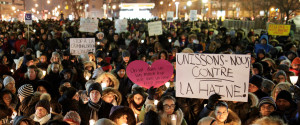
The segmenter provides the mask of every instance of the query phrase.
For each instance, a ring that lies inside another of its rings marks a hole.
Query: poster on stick
[[[148,28],[149,36],[162,35],[162,25],[161,21],[157,21],[153,22],[149,22],[148,24]]]
[[[251,62],[251,58],[250,55],[240,55],[230,54],[232,55],[224,54],[211,54],[189,53],[176,53],[176,97],[207,99],[213,94],[217,93],[221,95],[221,100],[247,102],[248,98],[249,75]]]
[[[171,77],[173,73],[173,67],[171,63],[165,60],[158,60],[153,63],[152,64],[151,66],[147,63],[143,61],[139,60],[138,60],[131,62],[127,67],[126,69],[126,73],[130,80],[136,84],[145,88],[147,88],[147,89],[152,87],[157,88],[163,85],[170,80]]]
[[[127,19],[117,19],[115,20],[115,24],[116,32],[115,30],[116,33],[127,32],[127,27],[128,23]]]
[[[272,35],[283,36],[289,36],[290,31],[291,27],[291,25],[275,24],[269,24],[268,27],[268,35]]]
[[[189,20],[192,21],[197,21],[197,10],[190,10]]]
[[[174,16],[174,12],[172,11],[168,11],[167,14],[166,22],[173,22]]]
[[[82,32],[90,32],[94,33],[94,32],[98,31],[98,20],[96,19],[85,18],[81,18],[80,20],[80,24],[79,31]]]
[[[70,51],[71,55],[75,55],[88,54],[88,52],[92,52],[95,53],[95,38],[71,38],[70,41]]]

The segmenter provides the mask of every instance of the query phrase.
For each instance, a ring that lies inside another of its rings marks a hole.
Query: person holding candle
[[[106,102],[111,104],[115,106],[121,105],[122,100],[122,96],[120,92],[119,91],[115,89],[110,87],[107,87],[103,89],[103,94],[102,99]]]
[[[161,120],[161,125],[187,125],[186,121],[185,121],[183,112],[182,111],[179,107],[177,101],[176,103],[176,99],[173,96],[167,95],[161,98],[159,103],[157,105],[157,111]]]
[[[112,108],[110,114],[109,119],[113,121],[118,125],[124,125],[122,124],[132,125],[136,125],[136,120],[135,116],[133,112],[129,107],[121,106],[115,106],[113,107]]]
[[[96,121],[101,118],[108,118],[109,116],[110,111],[113,105],[108,103],[107,103],[101,99],[102,93],[102,88],[100,84],[98,83],[93,83],[89,86],[88,91],[89,101],[85,105],[80,99],[79,103],[79,107],[78,112],[82,120],[81,125],[88,125],[90,120],[92,120]]]
[[[95,82],[99,83],[102,85],[100,86],[104,86],[101,84],[106,84],[106,87],[111,87],[117,90],[118,90],[119,86],[119,82],[117,78],[111,73],[109,73],[105,72],[107,73],[103,73],[97,78],[96,78]]]
[[[131,108],[135,115],[136,113],[137,117],[138,119],[142,108],[145,103],[147,96],[148,96],[144,90],[145,89],[141,87],[137,87],[133,86],[132,93],[129,95],[128,96],[127,101],[129,105],[129,108]],[[138,121],[141,119],[136,120]]]

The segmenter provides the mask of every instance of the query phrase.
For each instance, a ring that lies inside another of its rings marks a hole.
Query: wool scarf
[[[91,112],[90,119],[94,119],[96,122],[98,119],[98,112],[101,107],[102,103],[102,102],[100,99],[98,103],[93,103],[90,99],[88,102],[88,106],[92,109]]]

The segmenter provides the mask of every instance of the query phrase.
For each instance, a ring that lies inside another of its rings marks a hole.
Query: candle
[[[95,125],[95,120],[91,119],[90,121],[89,119],[89,125]]]
[[[46,75],[46,71],[43,70],[42,72],[44,77]]]
[[[157,105],[159,101],[158,100],[154,100],[154,105]]]
[[[107,83],[101,83],[102,88],[103,90],[106,86],[107,88]]]
[[[170,82],[166,82],[165,85],[168,89],[170,85]]]
[[[173,114],[171,116],[171,125],[176,125],[176,116],[177,115]]]
[[[100,45],[100,42],[97,42],[97,45]]]
[[[14,73],[14,70],[12,69],[9,70],[13,73]]]
[[[86,76],[85,79],[88,80],[89,80],[89,76]]]
[[[298,80],[298,76],[290,76],[291,83],[294,85],[296,84]]]

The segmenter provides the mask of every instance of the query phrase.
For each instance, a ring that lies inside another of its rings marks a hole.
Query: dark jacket
[[[88,106],[88,102],[87,104],[83,104],[83,103],[81,100],[79,103],[79,108],[78,112],[81,118],[81,125],[89,125],[89,122],[92,109]],[[100,100],[98,100],[102,102],[101,106],[98,113],[98,117],[99,119],[104,118],[109,118],[110,111],[113,105],[105,102],[106,101]]]
[[[26,116],[28,117],[35,113],[35,107],[36,103],[40,100],[40,97],[41,93],[35,93],[31,96],[27,97],[22,101],[20,106],[19,109],[18,115]]]

